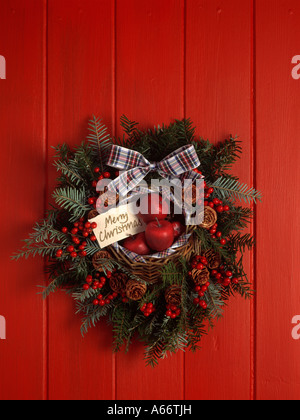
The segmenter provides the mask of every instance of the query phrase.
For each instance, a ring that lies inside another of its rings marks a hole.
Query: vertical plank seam
[[[184,119],[186,116],[186,0],[182,0],[182,115]],[[186,398],[186,356],[183,352],[182,359],[182,399],[185,400]]]
[[[117,17],[116,12],[117,4],[117,0],[112,1],[112,128],[113,136],[116,136],[116,29],[116,19]],[[117,357],[116,353],[113,353],[112,358],[112,395],[114,400],[117,400]]]
[[[44,0],[43,5],[43,135],[44,149],[43,153],[44,157],[44,169],[45,173],[44,188],[44,210],[46,213],[48,206],[48,187],[49,189],[48,178],[48,0]],[[49,303],[48,298],[43,301],[43,400],[49,400]],[[46,277],[45,280],[47,282]]]
[[[252,16],[251,57],[251,135],[251,175],[253,188],[256,188],[256,0],[252,0]],[[256,304],[256,296],[254,296],[251,305],[251,320],[250,324],[251,332],[251,347],[250,352],[251,356],[250,365],[250,376],[251,374],[250,383],[250,400],[256,400],[256,318],[257,320],[256,313],[257,309]],[[256,269],[256,248],[255,246],[251,254],[251,268],[252,282],[255,293],[257,292]],[[256,215],[254,214],[253,223],[251,227],[251,232],[256,238]],[[255,205],[252,204],[252,209],[255,209]]]

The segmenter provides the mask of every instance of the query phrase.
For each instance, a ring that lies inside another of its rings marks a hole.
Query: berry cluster
[[[192,259],[191,264],[192,269],[203,270],[205,265],[206,267],[208,264],[207,258],[205,256],[197,255]]]
[[[221,245],[225,245],[227,242],[228,241],[224,238],[222,238],[222,232],[217,230],[218,226],[217,222],[216,224],[215,224],[211,227],[209,231],[211,235],[212,239],[219,239]]]
[[[199,285],[195,286],[195,292],[197,292],[198,296],[193,301],[193,302],[195,305],[199,305],[203,309],[207,309],[207,304],[205,300],[204,299],[204,295],[207,290],[210,283],[208,281],[206,284],[201,286]]]
[[[238,278],[234,277],[233,273],[229,270],[226,270],[224,266],[221,266],[217,271],[216,269],[211,271],[212,276],[216,279],[217,283],[221,284],[225,287],[227,287],[231,284],[238,284],[239,281]]]
[[[109,294],[105,297],[101,294],[100,293],[96,299],[94,299],[93,304],[95,306],[104,306],[108,304],[114,299],[118,296],[118,293],[114,292],[113,293]]]
[[[144,316],[148,317],[149,316],[157,309],[155,307],[152,302],[148,303],[143,304],[143,305],[140,309]]]
[[[168,304],[166,307],[167,311],[166,312],[166,316],[172,319],[174,319],[178,317],[180,315],[181,311],[177,306]]]
[[[95,278],[94,279],[92,275],[88,275],[86,279],[86,283],[83,285],[83,289],[85,290],[94,289],[92,290],[102,289],[106,283],[107,279],[109,279],[111,276],[111,272],[106,272],[106,278],[102,272],[102,274],[98,273],[95,274]]]
[[[74,223],[73,227],[70,231],[67,227],[62,227],[62,233],[66,234],[70,233],[72,241],[74,245],[68,246],[65,251],[73,258],[77,258],[78,256],[82,257],[86,257],[87,253],[85,249],[87,245],[86,238],[87,240],[88,236],[91,241],[97,241],[96,237],[93,233],[93,229],[97,228],[97,223],[84,222],[84,218],[81,218],[79,221]],[[57,251],[56,256],[57,258],[61,258],[64,254],[64,250],[61,249]]]

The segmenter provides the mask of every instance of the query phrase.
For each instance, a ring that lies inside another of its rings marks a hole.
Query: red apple
[[[173,229],[174,231],[174,235],[175,239],[181,236],[185,231],[185,227],[178,221],[173,221],[175,222],[172,222]]]
[[[156,251],[163,251],[169,248],[173,244],[174,240],[174,231],[172,223],[165,220],[155,220],[157,221],[152,221],[148,223],[145,234],[146,239],[148,246],[152,249]]]
[[[140,211],[139,215],[144,222],[148,223],[151,221],[155,221],[156,219],[161,220],[165,219],[169,213],[169,205],[167,201],[162,198],[160,194],[156,193],[150,193],[141,197],[140,202]]]
[[[145,236],[145,232],[142,232],[136,235],[132,236],[131,236],[125,239],[123,243],[124,248],[128,249],[130,251],[140,255],[148,255],[152,252],[151,251],[146,242]]]

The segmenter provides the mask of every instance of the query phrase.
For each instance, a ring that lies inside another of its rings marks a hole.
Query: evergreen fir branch
[[[122,115],[120,119],[120,122],[121,126],[126,134],[130,137],[131,137],[134,131],[136,131],[137,126],[139,125],[137,122],[129,120],[125,115]]]
[[[33,245],[29,245],[27,248],[26,246],[11,257],[12,260],[17,261],[21,258],[23,258],[27,259],[30,257],[37,257],[35,256],[48,257],[46,256],[54,257],[57,251],[61,248],[61,244],[56,244],[48,243],[44,241],[43,240],[41,244]]]
[[[205,293],[205,299],[208,305],[207,312],[209,318],[216,318],[218,319],[223,316],[223,307],[225,303],[224,302],[222,298],[222,286],[218,284],[210,283],[209,287]]]
[[[79,190],[72,188],[59,188],[54,191],[53,196],[57,205],[66,210],[70,212],[71,214],[70,222],[75,221],[81,217],[85,216],[85,214],[91,209],[86,203],[86,196],[84,188]]]
[[[131,318],[130,313],[128,310],[128,306],[123,304],[119,304],[114,307],[111,318],[113,325],[114,340],[113,345],[113,352],[119,352],[123,344],[128,340],[130,340],[131,335],[130,326],[131,328],[130,322]]]
[[[98,158],[98,163],[100,167],[102,172],[104,172],[104,162],[106,162],[107,156],[111,148],[112,140],[107,128],[104,124],[102,124],[100,119],[93,116],[93,119],[89,121],[88,125],[89,127],[89,134],[87,138],[89,142],[94,150],[96,155]]]
[[[62,173],[72,184],[77,186],[85,183],[85,179],[81,176],[79,171],[77,169],[75,164],[74,166],[74,161],[70,161],[67,163],[60,160],[54,162],[54,165],[58,171],[62,172]]]
[[[214,189],[216,194],[222,199],[229,199],[227,198],[235,199],[239,199],[240,201],[244,200],[249,205],[252,201],[256,204],[257,200],[261,201],[262,197],[260,192],[251,187],[249,187],[245,184],[241,183],[237,180],[230,177],[220,177],[211,185]]]

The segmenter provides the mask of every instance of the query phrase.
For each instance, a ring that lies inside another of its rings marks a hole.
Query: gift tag
[[[126,237],[135,235],[146,230],[146,224],[130,211],[130,205],[126,204],[112,209],[90,220],[91,223],[95,222],[98,227],[94,229],[94,233],[97,239],[101,249],[107,247],[107,246],[125,239]]]

